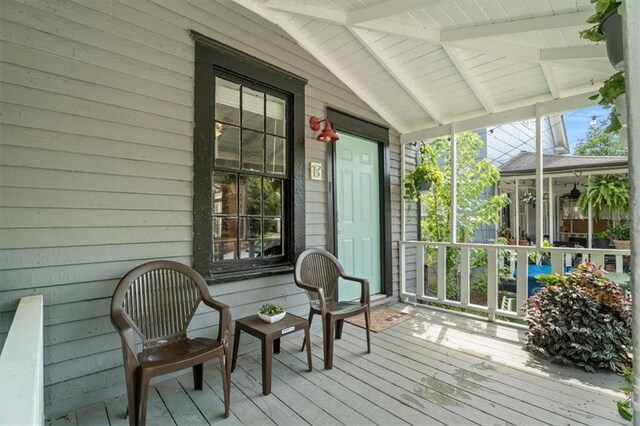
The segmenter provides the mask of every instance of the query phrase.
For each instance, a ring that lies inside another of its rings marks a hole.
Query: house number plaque
[[[309,163],[310,167],[310,179],[313,180],[322,180],[323,178],[323,173],[322,164],[317,162],[311,162]]]

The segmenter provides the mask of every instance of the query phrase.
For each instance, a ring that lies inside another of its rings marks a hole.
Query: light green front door
[[[379,167],[378,144],[340,132],[340,139],[336,144],[336,180],[338,258],[348,275],[369,279],[371,294],[381,293],[380,205],[379,184]],[[340,283],[339,300],[353,300],[360,298],[360,284],[345,281]]]

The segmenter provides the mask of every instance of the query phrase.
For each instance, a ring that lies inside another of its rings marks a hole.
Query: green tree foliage
[[[586,134],[584,139],[580,139],[574,150],[574,155],[591,156],[628,156],[628,149],[623,146],[617,133],[606,132],[609,125],[608,121],[600,121],[596,126],[592,126]]]
[[[500,176],[499,170],[486,159],[477,160],[484,141],[474,132],[464,132],[457,135],[458,148],[457,153],[458,170],[457,201],[458,205],[457,218],[458,240],[463,242],[470,241],[474,238],[480,226],[499,222],[501,211],[510,203],[507,194],[486,196],[484,192],[499,182]],[[414,171],[405,176],[405,198],[420,203],[425,214],[420,226],[427,241],[440,242],[450,241],[451,231],[451,157],[450,142],[448,138],[439,138],[433,142],[422,146],[419,153],[419,161]],[[452,300],[458,297],[459,248],[448,248],[446,259],[447,281],[447,297]],[[486,251],[473,249],[471,262],[474,269],[480,269],[486,265]],[[486,277],[478,275],[474,281],[477,293],[486,290]],[[426,248],[425,253],[425,264],[432,265],[436,258],[437,250]],[[427,183],[428,190],[423,190]]]
[[[500,176],[499,170],[486,159],[477,160],[484,141],[474,132],[462,132],[457,136],[458,148],[458,171],[457,175],[458,181],[457,189],[458,193],[458,235],[460,241],[469,241],[474,238],[480,225],[499,223],[501,211],[510,203],[507,194],[484,197],[484,191],[498,183]],[[432,143],[423,145],[419,154],[419,163],[414,171],[405,177],[406,198],[413,201],[420,202],[426,214],[422,227],[427,240],[440,242],[450,240],[451,198],[451,160],[450,141],[446,138],[439,138]],[[428,191],[420,191],[424,182],[432,185]]]

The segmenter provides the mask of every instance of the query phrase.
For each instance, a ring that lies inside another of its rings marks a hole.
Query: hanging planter
[[[602,20],[598,28],[599,32],[603,34],[606,44],[607,55],[611,64],[616,70],[621,71],[624,69],[624,59],[622,33],[622,19],[617,7],[606,16]]]

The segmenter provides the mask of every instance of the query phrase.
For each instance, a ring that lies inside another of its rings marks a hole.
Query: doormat
[[[384,308],[370,312],[370,330],[374,332],[380,332],[414,317],[413,314],[404,313],[390,308]],[[364,314],[361,314],[344,320],[362,328],[366,328]]]

